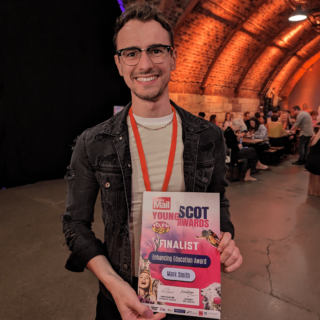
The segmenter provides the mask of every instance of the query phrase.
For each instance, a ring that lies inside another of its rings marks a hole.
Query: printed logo
[[[204,312],[204,315],[207,315],[207,312]]]
[[[169,313],[170,312],[173,312],[173,309],[168,308]]]
[[[195,311],[193,311],[189,310],[188,312],[187,310],[187,314],[195,315],[199,314]]]
[[[185,313],[185,310],[181,309],[174,309],[174,312],[179,313]]]
[[[152,230],[157,233],[162,234],[167,233],[170,229],[170,227],[168,223],[163,221],[159,221],[152,224]]]
[[[160,311],[166,311],[166,309],[162,307],[160,307]]]
[[[158,310],[158,307],[151,306],[151,309],[155,311]]]
[[[199,316],[203,316],[203,311],[199,311]]]
[[[153,209],[170,210],[171,208],[171,198],[169,197],[154,197],[153,200]]]

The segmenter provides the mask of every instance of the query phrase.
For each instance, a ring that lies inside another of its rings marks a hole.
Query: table
[[[264,139],[257,139],[247,138],[243,137],[242,140],[243,144],[258,144],[266,141],[270,141],[269,140],[268,138]]]

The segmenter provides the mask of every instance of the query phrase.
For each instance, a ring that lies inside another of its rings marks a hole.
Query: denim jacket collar
[[[117,114],[108,121],[106,123],[104,127],[103,132],[104,133],[115,136],[122,134],[126,130],[127,126],[127,116],[132,103],[130,102],[123,110],[123,111]],[[171,99],[170,102],[174,107],[178,113],[182,121],[182,127],[187,131],[196,133],[208,129],[209,125],[205,124],[197,117],[189,113],[184,112],[184,110],[176,105]]]

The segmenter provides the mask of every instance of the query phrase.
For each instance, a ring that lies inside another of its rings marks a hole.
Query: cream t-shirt
[[[146,160],[149,176],[152,191],[161,191],[166,173],[171,143],[172,133],[172,124],[173,114],[160,118],[144,118],[134,115],[142,143]],[[138,277],[140,253],[140,243],[142,219],[142,198],[145,188],[137,146],[134,136],[129,116],[127,116],[127,122],[129,133],[129,141],[132,165],[132,195],[130,225],[130,234],[132,257],[132,275]],[[176,112],[178,125],[177,140],[177,144],[172,173],[167,191],[174,191],[181,192],[185,191],[185,185],[183,167],[183,153],[184,147],[182,137],[182,130],[181,119]],[[138,125],[139,124],[150,129],[162,128],[158,130],[149,130]],[[169,125],[163,128],[168,123]]]

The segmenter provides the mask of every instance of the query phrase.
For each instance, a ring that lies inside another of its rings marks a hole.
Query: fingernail
[[[218,247],[218,251],[221,252],[222,252],[222,248],[220,247]]]
[[[153,312],[150,310],[147,311],[147,316],[148,318],[153,316]]]

